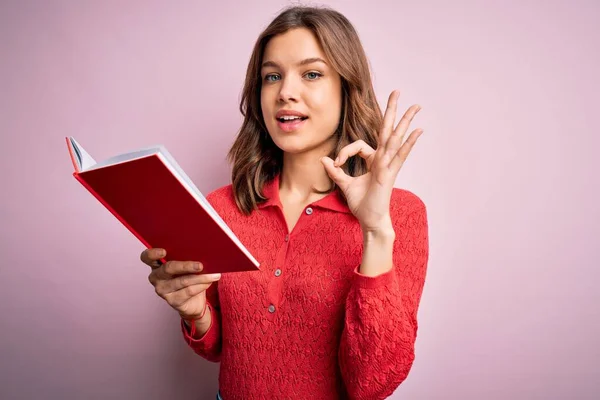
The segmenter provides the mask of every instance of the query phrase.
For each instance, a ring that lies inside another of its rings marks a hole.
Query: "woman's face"
[[[276,36],[269,41],[264,52],[261,73],[262,82],[261,93],[261,105],[264,120],[269,133],[275,144],[285,152],[293,154],[315,152],[320,156],[329,154],[335,144],[332,136],[337,129],[340,118],[342,101],[341,80],[339,75],[331,66],[316,38],[311,31],[305,28],[298,28]]]

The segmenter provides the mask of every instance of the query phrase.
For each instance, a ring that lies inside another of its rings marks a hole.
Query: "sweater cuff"
[[[383,286],[387,286],[391,284],[395,277],[395,266],[390,270],[382,274],[373,277],[361,274],[359,271],[361,265],[358,265],[354,271],[354,283],[357,287],[367,289],[375,289]]]
[[[181,326],[182,332],[186,341],[191,345],[195,347],[200,347],[209,346],[213,344],[218,338],[218,333],[215,327],[215,320],[216,316],[209,302],[206,306],[210,309],[207,311],[211,312],[211,324],[209,328],[201,338],[196,339],[191,336],[191,326],[189,327],[186,325],[183,318],[181,320]]]

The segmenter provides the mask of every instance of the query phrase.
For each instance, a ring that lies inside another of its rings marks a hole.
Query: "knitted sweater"
[[[417,330],[417,313],[425,278],[428,259],[428,226],[425,206],[417,196],[408,191],[394,188],[391,200],[390,211],[396,235],[393,251],[394,268],[374,278],[358,273],[362,257],[363,237],[359,224],[337,191],[306,207],[292,231],[288,232],[279,197],[279,177],[265,185],[264,192],[268,200],[247,217],[236,208],[231,184],[209,194],[206,198],[261,265],[258,271],[225,274],[206,292],[213,323],[202,339],[194,340],[182,320],[181,329],[188,344],[195,352],[209,361],[220,362],[219,385],[223,400],[282,399],[383,399],[391,395],[407,376],[414,360],[414,348]]]

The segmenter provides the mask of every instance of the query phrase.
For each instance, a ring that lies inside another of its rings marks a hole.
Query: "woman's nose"
[[[282,80],[281,85],[279,93],[279,101],[284,102],[298,101],[299,95],[298,93],[299,91],[298,85],[293,78],[286,78]]]

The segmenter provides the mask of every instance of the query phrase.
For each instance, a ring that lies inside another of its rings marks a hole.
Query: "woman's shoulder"
[[[416,194],[409,190],[400,188],[393,188],[390,205],[390,211],[397,216],[411,214],[417,212],[426,212],[426,206],[423,200]]]
[[[208,193],[206,196],[207,201],[217,210],[221,209],[221,210],[236,206],[235,199],[233,193],[233,184],[229,184],[224,186],[219,187]]]

